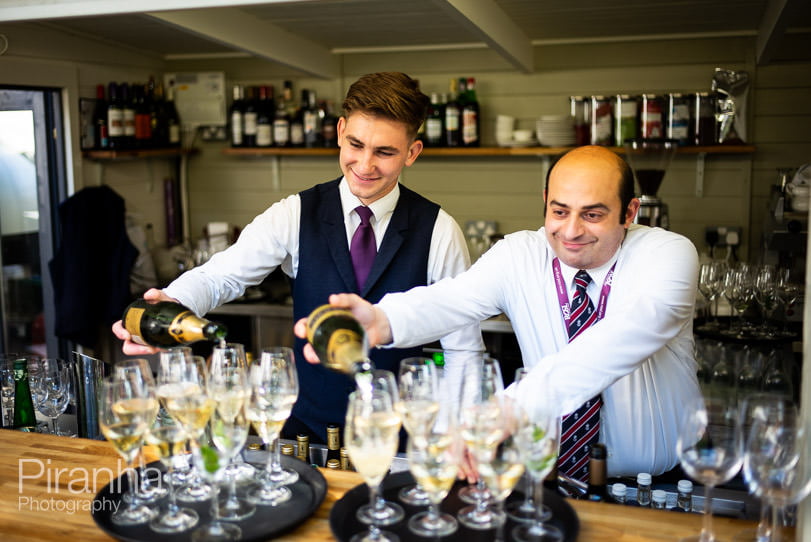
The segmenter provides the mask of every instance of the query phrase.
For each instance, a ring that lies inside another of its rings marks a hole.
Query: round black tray
[[[288,486],[294,494],[290,500],[276,507],[259,506],[253,515],[239,522],[233,522],[242,529],[242,541],[265,540],[279,535],[292,529],[310,517],[321,504],[326,494],[327,483],[321,472],[309,465],[293,457],[281,456],[281,465],[299,472],[300,478],[295,484]],[[197,527],[175,534],[162,534],[151,530],[147,524],[132,526],[121,526],[111,523],[112,503],[121,503],[121,496],[128,488],[127,475],[123,475],[107,485],[96,495],[93,505],[93,519],[102,530],[116,539],[129,542],[180,541],[191,540],[192,534]],[[211,499],[200,503],[178,502],[180,506],[194,509],[200,517],[198,527],[210,522]],[[241,495],[256,484],[238,485],[237,494]],[[153,462],[147,466],[164,471],[160,462]],[[164,507],[166,503],[164,499],[152,506]],[[261,470],[265,465],[254,465]]]
[[[346,542],[356,533],[366,530],[368,526],[357,520],[355,514],[357,509],[368,502],[369,492],[367,484],[360,484],[347,492],[331,509],[329,521],[333,535],[341,542]],[[406,513],[405,519],[396,524],[384,527],[383,530],[396,534],[402,542],[417,541],[421,542],[426,539],[413,533],[407,527],[408,519],[415,514],[425,510],[425,506],[417,507],[402,503],[397,496],[399,489],[414,483],[414,479],[408,470],[385,477],[382,486],[382,493],[385,499],[401,505]],[[546,523],[558,527],[564,535],[564,542],[575,542],[579,529],[579,521],[574,510],[565,499],[546,488],[544,494],[544,502],[551,510],[554,517]],[[460,523],[457,531],[441,540],[446,541],[484,542],[494,540],[495,530],[474,530],[466,527]],[[457,482],[441,505],[441,510],[455,516],[459,510],[468,504],[458,499],[458,491],[467,483]],[[503,531],[505,540],[512,540],[511,531],[518,523],[508,519]],[[506,501],[524,500],[524,495],[516,489]]]

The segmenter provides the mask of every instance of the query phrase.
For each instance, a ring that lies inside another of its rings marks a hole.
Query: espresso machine
[[[645,225],[669,229],[669,222],[668,207],[657,195],[663,179],[677,148],[677,140],[663,139],[650,139],[640,138],[625,140],[624,145],[626,158],[634,173],[639,189],[641,205],[634,222]]]

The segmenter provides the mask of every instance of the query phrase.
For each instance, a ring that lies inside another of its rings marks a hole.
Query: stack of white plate
[[[550,146],[569,146],[575,144],[575,135],[573,121],[572,117],[567,115],[560,116],[556,115],[545,115],[538,118],[536,122],[536,135],[538,140],[541,145]]]

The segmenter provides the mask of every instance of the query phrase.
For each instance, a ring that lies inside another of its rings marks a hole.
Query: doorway
[[[0,352],[32,353],[44,357],[65,357],[69,346],[54,335],[54,296],[47,263],[52,259],[58,234],[57,206],[67,195],[62,127],[61,95],[59,90],[53,89],[0,87]]]

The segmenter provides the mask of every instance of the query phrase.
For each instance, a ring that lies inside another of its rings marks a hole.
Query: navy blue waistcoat
[[[301,213],[297,278],[293,282],[294,320],[305,317],[317,306],[327,303],[329,294],[353,291],[373,303],[378,301],[387,293],[407,290],[416,286],[425,285],[431,238],[439,206],[401,185],[399,198],[365,286],[358,292],[348,247],[338,186],[340,178],[301,192]],[[297,338],[295,346],[300,391],[292,416],[309,427],[313,434],[326,441],[326,424],[344,425],[348,395],[354,388],[354,383],[349,377],[307,362],[303,359],[302,349],[305,341]],[[397,372],[400,359],[421,354],[420,346],[409,349],[372,349],[370,356],[376,367]]]

